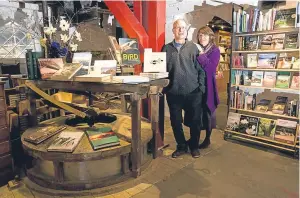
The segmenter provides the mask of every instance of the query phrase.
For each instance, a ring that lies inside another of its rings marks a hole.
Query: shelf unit
[[[240,88],[245,91],[260,94],[260,98],[264,94],[271,98],[272,102],[274,102],[276,97],[272,98],[276,95],[284,95],[282,96],[288,95],[288,97],[293,96],[292,99],[296,97],[299,99],[300,90],[298,89],[270,87],[258,86],[252,86],[240,85],[232,84],[231,77],[232,79],[232,72],[241,71],[262,71],[285,72],[290,72],[290,82],[292,79],[292,77],[295,72],[299,72],[299,69],[281,69],[274,68],[270,69],[264,68],[233,68],[233,55],[238,54],[247,54],[254,53],[252,54],[275,53],[291,53],[300,52],[299,48],[295,49],[269,50],[261,50],[261,49],[249,51],[250,50],[234,50],[234,47],[232,50],[229,81],[230,85],[228,87],[228,115],[230,111],[231,112],[239,113],[241,115],[255,117],[259,119],[264,118],[274,120],[275,124],[277,119],[280,119],[292,121],[297,121],[297,127],[295,135],[295,141],[291,144],[275,140],[274,136],[270,137],[261,136],[255,135],[250,135],[246,133],[239,131],[240,128],[234,131],[229,129],[229,127],[224,130],[224,139],[234,139],[242,141],[276,149],[283,151],[287,151],[292,153],[296,156],[298,156],[299,150],[299,140],[296,139],[299,135],[299,117],[290,116],[286,114],[275,114],[270,111],[271,105],[269,105],[269,111],[263,112],[252,110],[240,108],[235,108],[231,106],[232,101],[231,101],[230,97],[233,97],[231,93],[232,89],[235,88],[239,89]],[[284,29],[280,29],[267,31],[247,32],[238,33],[234,32],[232,34],[232,46],[236,46],[235,43],[238,40],[237,37],[255,36],[260,35],[288,33],[299,33],[299,28],[286,28]],[[233,102],[237,102],[240,98]],[[240,100],[244,101],[244,97]],[[260,101],[257,99],[256,103]],[[259,126],[258,126],[257,133],[259,129]],[[234,26],[235,24],[233,19]],[[244,90],[245,88],[248,90]],[[274,90],[275,92],[271,92]],[[264,90],[257,90],[262,89]],[[276,65],[277,68],[277,62]]]

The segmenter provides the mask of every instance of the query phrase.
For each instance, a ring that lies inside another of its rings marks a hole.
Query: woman
[[[211,133],[213,128],[216,128],[216,120],[215,111],[219,103],[218,91],[217,91],[215,75],[216,77],[216,71],[220,58],[220,52],[219,48],[215,44],[215,38],[214,33],[210,27],[207,26],[200,28],[197,34],[198,44],[201,46],[199,55],[197,58],[197,60],[204,70],[206,75],[206,93],[203,99],[203,129],[206,130],[206,136],[202,144],[199,145],[199,148],[207,148],[210,144],[210,139]]]

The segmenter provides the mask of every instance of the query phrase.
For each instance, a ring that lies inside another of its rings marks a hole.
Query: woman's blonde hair
[[[215,35],[213,31],[210,27],[206,26],[203,27],[198,30],[197,37],[198,44],[200,44],[199,41],[199,35],[200,33],[205,35],[209,35],[209,43],[211,44],[215,44]]]

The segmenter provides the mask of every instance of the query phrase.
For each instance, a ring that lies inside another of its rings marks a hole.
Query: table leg
[[[142,155],[141,150],[141,121],[140,108],[141,100],[140,96],[136,93],[131,94],[131,105],[132,111],[131,115],[132,133],[132,140],[131,144],[132,144],[131,152],[132,164],[132,168],[133,176],[136,177],[140,176],[141,172],[140,168],[141,164],[141,159]]]
[[[120,96],[121,100],[121,111],[124,113],[128,113],[127,110],[127,103],[125,94],[123,94]]]
[[[29,122],[31,123],[29,123],[31,127],[38,125],[37,119],[36,108],[36,101],[35,92],[33,92],[33,91],[29,89],[28,92],[29,108]]]

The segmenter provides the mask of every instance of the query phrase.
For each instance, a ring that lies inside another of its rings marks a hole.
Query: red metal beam
[[[142,50],[147,47],[148,47],[148,43],[149,39],[148,35],[141,23],[138,20],[133,13],[128,7],[125,1],[113,1],[105,0],[104,2],[115,17],[130,38],[137,38],[143,49],[140,50]]]

